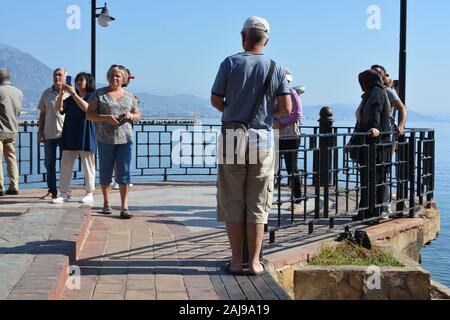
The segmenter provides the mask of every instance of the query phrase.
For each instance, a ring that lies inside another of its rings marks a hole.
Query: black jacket
[[[363,105],[361,111],[361,116],[360,131],[367,131],[373,128],[377,129],[381,132],[390,132],[391,129],[389,119],[390,112],[391,106],[385,89],[377,86],[366,92],[363,96]],[[390,140],[390,134],[382,134],[380,139],[384,142]]]

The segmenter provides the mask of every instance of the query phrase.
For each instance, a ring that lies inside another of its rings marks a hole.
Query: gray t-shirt
[[[396,102],[400,101],[400,99],[396,91],[393,89],[389,87],[385,87],[391,107],[390,116],[393,117],[394,115],[394,110],[395,108],[393,107]]]
[[[212,89],[212,94],[221,97],[225,97],[225,106],[222,118],[222,122],[236,121],[246,123],[250,117],[257,99],[262,89],[270,67],[271,60],[262,54],[246,53],[240,53],[227,58],[222,62]],[[274,118],[273,114],[276,97],[282,95],[290,95],[290,91],[283,67],[277,65],[271,83],[256,117],[250,125],[251,131],[255,132],[260,140],[260,143],[267,141],[269,147],[273,147],[273,122]],[[249,145],[252,146],[252,140]]]
[[[119,116],[127,113],[137,108],[137,101],[132,93],[125,91],[123,96],[117,100],[113,99],[108,93],[108,87],[104,87],[94,92],[89,100],[89,103],[98,103],[97,112],[100,115],[112,115]],[[95,122],[95,131],[98,141],[105,144],[127,144],[133,137],[133,128],[131,122],[126,122],[120,126],[116,127],[107,122]]]
[[[46,140],[55,139],[61,138],[65,116],[56,111],[55,106],[56,101],[59,95],[59,92],[55,91],[52,86],[44,91],[41,97],[39,104],[38,109],[45,112],[45,117],[44,134]],[[69,94],[65,93],[63,99],[69,98]]]

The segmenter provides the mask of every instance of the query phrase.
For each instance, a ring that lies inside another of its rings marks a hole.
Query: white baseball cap
[[[269,24],[267,20],[263,18],[255,16],[252,16],[245,21],[242,31],[243,31],[247,29],[255,29],[260,30],[268,34],[269,34],[270,30],[270,28]]]
[[[289,68],[285,67],[285,69],[286,79],[290,82],[294,81],[293,80],[293,77],[292,72]]]

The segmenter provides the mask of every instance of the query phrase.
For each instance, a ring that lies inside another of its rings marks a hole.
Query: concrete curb
[[[55,300],[59,299],[65,287],[68,277],[69,266],[75,261],[78,254],[80,253],[83,241],[88,230],[91,219],[91,209],[87,207],[79,208],[68,208],[66,214],[56,228],[54,232],[46,242],[35,252],[36,258],[20,280],[12,290],[7,299],[10,300]]]

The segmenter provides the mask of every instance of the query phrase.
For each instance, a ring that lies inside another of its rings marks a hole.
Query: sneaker
[[[129,187],[134,187],[134,184],[131,183],[130,182]]]
[[[55,204],[62,204],[69,201],[68,195],[66,193],[62,193],[59,197],[52,200],[52,203]]]
[[[84,203],[92,203],[94,200],[92,192],[88,193],[86,193],[86,195],[82,198],[81,202]]]
[[[118,183],[113,179],[112,183],[111,184],[111,188],[114,190],[119,190],[120,188]]]
[[[68,199],[72,199],[73,198],[72,193],[70,190],[67,194],[68,198]]]

